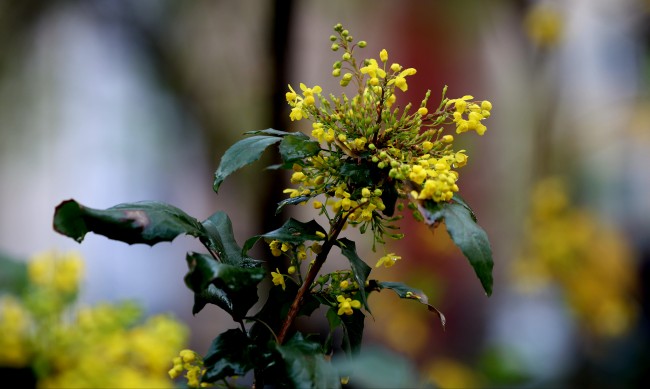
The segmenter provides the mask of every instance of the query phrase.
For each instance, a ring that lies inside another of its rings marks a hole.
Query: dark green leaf
[[[281,141],[282,137],[261,135],[255,135],[237,142],[228,149],[221,158],[220,164],[214,175],[214,181],[213,188],[215,192],[218,192],[220,186],[225,179],[235,171],[245,166],[258,160],[268,146]]]
[[[7,292],[16,295],[20,295],[24,290],[28,283],[27,268],[27,262],[13,259],[1,252],[0,253],[0,292]]]
[[[246,268],[220,263],[208,255],[196,253],[188,253],[187,259],[189,271],[185,277],[186,285],[197,294],[201,300],[217,305],[231,314],[235,320],[239,320],[245,316],[248,311],[258,300],[257,285],[266,276],[263,268]],[[216,288],[207,288],[212,285]]]
[[[350,355],[357,353],[361,347],[363,335],[365,315],[360,310],[353,310],[353,315],[343,315],[339,316],[343,327],[343,349]]]
[[[392,182],[386,181],[382,188],[382,193],[381,198],[384,204],[386,208],[381,212],[389,217],[394,215],[396,203],[398,199],[399,195],[394,183]]]
[[[261,238],[265,238],[278,240],[296,245],[298,245],[308,240],[317,241],[325,240],[315,233],[319,232],[326,235],[325,230],[314,220],[307,222],[301,222],[291,218],[281,227],[268,233],[250,238],[245,242],[243,252],[246,253]]]
[[[358,255],[356,251],[356,246],[354,242],[346,238],[342,238],[337,241],[335,245],[339,246],[343,255],[348,258],[356,280],[360,287],[359,289],[360,301],[368,312],[370,311],[367,301],[365,286],[366,281],[371,271],[371,269]]]
[[[330,332],[333,332],[336,328],[342,324],[340,316],[337,313],[337,309],[333,307],[330,307],[327,312],[326,316],[330,328]]]
[[[379,289],[388,289],[394,291],[400,298],[405,299],[414,300],[422,304],[426,305],[429,311],[434,312],[439,316],[441,323],[444,329],[446,323],[446,319],[444,315],[439,310],[428,303],[428,297],[422,291],[418,289],[412,288],[402,283],[398,282],[380,282],[376,285],[378,285]]]
[[[258,267],[263,263],[243,255],[242,250],[235,240],[231,221],[226,213],[220,211],[214,214],[204,221],[203,225],[206,231],[207,239],[207,246],[216,252],[220,259],[223,263],[243,267]]]
[[[453,195],[452,201],[457,203],[461,205],[467,209],[471,214],[472,218],[476,223],[477,219],[473,211],[470,207],[461,196],[456,193],[456,194]]]
[[[205,231],[202,225],[195,219],[176,207],[160,202],[147,201],[117,205],[105,210],[99,210],[86,207],[73,200],[66,200],[56,207],[54,218],[54,229],[60,233],[81,242],[87,233],[91,232],[131,244],[138,243],[143,243],[151,245],[165,241],[171,241],[179,235],[186,234],[197,237],[205,237]]]
[[[279,146],[280,155],[285,163],[289,163],[304,159],[318,154],[321,149],[319,143],[310,139],[305,135],[301,133],[293,133],[285,136]]]
[[[347,177],[352,185],[356,187],[368,187],[373,185],[373,177],[371,173],[371,167],[365,164],[358,164],[353,162],[349,162],[342,165],[339,171],[342,177]]]
[[[292,198],[288,198],[278,203],[278,205],[276,209],[276,215],[278,215],[283,208],[287,205],[294,205],[299,204],[306,201],[310,199],[310,197],[308,196],[299,196]]]
[[[470,263],[478,277],[487,295],[491,295],[493,280],[492,273],[493,265],[492,252],[487,235],[483,229],[476,223],[474,215],[464,202],[456,201],[441,203],[437,203],[430,201],[425,201],[420,206],[420,211],[428,224],[433,225],[444,220],[448,232],[453,241],[461,250]]]
[[[340,379],[337,371],[325,357],[322,351],[322,347],[319,343],[304,339],[300,333],[296,333],[289,341],[282,345],[276,348],[282,357],[291,386],[297,388],[340,388]]]
[[[287,282],[285,290],[280,287],[276,286],[270,288],[267,299],[260,311],[254,315],[254,319],[256,322],[251,328],[250,333],[250,337],[255,340],[258,344],[265,340],[271,339],[272,337],[267,326],[271,328],[276,334],[279,330],[281,325],[289,310],[298,290],[298,286],[292,282]],[[265,325],[258,323],[262,321]]]
[[[270,135],[282,137],[288,135],[292,134],[296,134],[297,133],[293,133],[269,128],[270,129],[249,131],[244,133],[246,135]]]
[[[206,370],[202,378],[202,382],[208,382],[212,383],[228,377],[237,376],[243,376],[255,367],[252,355],[252,351],[255,346],[246,335],[240,329],[230,329],[223,333],[214,339],[204,359],[204,365]]]

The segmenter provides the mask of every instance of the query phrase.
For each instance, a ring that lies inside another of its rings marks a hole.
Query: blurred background
[[[458,185],[490,237],[495,259],[494,296],[487,298],[469,265],[441,227],[434,232],[406,216],[403,225],[407,238],[389,247],[404,258],[397,266],[372,274],[382,280],[403,281],[424,291],[447,318],[446,330],[418,304],[401,304],[389,293],[372,295],[374,318],[366,319],[366,343],[379,343],[412,362],[422,376],[443,387],[638,386],[648,382],[650,360],[647,281],[650,244],[650,4],[647,0],[481,1],[295,1],[23,0],[0,2],[0,250],[13,257],[26,259],[43,249],[78,250],[87,261],[81,300],[85,303],[133,299],[143,304],[148,313],[173,312],[191,327],[193,348],[204,353],[213,337],[234,323],[213,308],[191,316],[192,293],[184,286],[185,252],[202,248],[188,236],[152,247],[130,246],[90,234],[81,245],[52,231],[53,208],[70,197],[95,209],[144,199],[168,202],[203,220],[217,210],[229,212],[239,242],[282,224],[272,214],[289,180],[282,172],[261,170],[277,156],[267,153],[264,160],[228,179],[217,196],[212,190],[212,175],[224,151],[246,131],[263,129],[308,130],[308,123],[290,123],[284,97],[287,84],[321,85],[326,92],[339,93],[338,80],[331,77],[331,65],[339,56],[329,50],[332,25],[341,22],[355,38],[369,41],[359,57],[376,59],[382,47],[389,51],[390,60],[419,70],[409,83],[408,100],[418,102],[429,88],[433,104],[445,84],[450,98],[471,94],[494,105],[486,135],[457,137],[470,156]],[[367,244],[362,255],[372,265],[381,254],[371,252]]]

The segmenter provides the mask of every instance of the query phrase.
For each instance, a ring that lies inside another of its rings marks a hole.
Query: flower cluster
[[[210,386],[210,384],[201,382],[201,378],[204,374],[205,370],[202,358],[194,350],[185,349],[180,351],[179,355],[173,358],[173,366],[168,373],[170,378],[174,379],[180,376],[183,371],[188,371],[185,375],[188,387],[192,388],[205,387]]]
[[[593,335],[605,337],[616,337],[631,329],[638,313],[639,307],[634,298],[638,288],[631,251],[623,236],[610,225],[598,220],[589,212],[571,206],[565,184],[559,178],[548,178],[537,184],[533,195],[529,219],[520,256],[513,264],[513,273],[518,284],[524,289],[530,291],[551,284],[559,286],[580,324]]]
[[[474,101],[472,95],[454,99],[447,99],[443,90],[442,101],[435,109],[430,109],[428,92],[415,110],[410,103],[401,108],[398,102],[398,92],[408,90],[409,78],[417,73],[416,69],[389,62],[389,53],[384,49],[379,54],[379,59],[371,58],[358,63],[354,49],[365,47],[365,41],[355,42],[348,31],[339,24],[333,28],[337,35],[332,35],[332,50],[344,52],[333,65],[333,76],[341,78],[340,86],[356,86],[355,95],[325,96],[320,86],[309,87],[301,82],[298,93],[291,85],[285,99],[291,108],[290,119],[295,120],[309,119],[312,123],[311,136],[321,144],[321,153],[294,163],[291,181],[296,187],[284,190],[291,198],[304,197],[312,200],[313,207],[332,220],[343,216],[349,224],[360,226],[363,233],[369,226],[374,233],[375,241],[382,243],[384,234],[396,239],[402,238],[401,234],[387,234],[386,229],[392,227],[397,199],[406,200],[417,214],[417,203],[423,201],[446,202],[459,190],[457,169],[466,165],[468,157],[464,150],[453,150],[454,135],[444,133],[448,126],[455,125],[456,133],[460,134],[471,130],[482,136],[486,130],[483,120],[489,117],[492,106],[489,101]]]
[[[30,368],[34,371],[39,387],[47,388],[52,387],[173,387],[173,383],[165,375],[169,361],[187,340],[188,329],[180,323],[167,315],[152,316],[143,322],[140,308],[133,303],[105,304],[72,309],[82,276],[83,262],[79,254],[46,252],[34,256],[27,265],[27,285],[20,295],[5,295],[0,298],[0,365],[17,368]]]

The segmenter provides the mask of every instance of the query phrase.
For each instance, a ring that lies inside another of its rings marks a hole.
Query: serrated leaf
[[[359,292],[360,300],[367,312],[371,312],[370,311],[367,301],[367,297],[365,289],[365,284],[371,271],[371,269],[358,255],[356,251],[356,246],[354,242],[346,238],[342,238],[337,241],[336,244],[341,250],[342,254],[349,260],[356,281],[360,287]]]
[[[206,370],[202,378],[202,382],[208,382],[212,383],[228,377],[237,376],[243,376],[255,367],[254,360],[252,354],[254,350],[255,346],[247,336],[240,329],[231,329],[224,332],[214,339],[207,353],[204,358],[204,365]]]
[[[333,332],[336,328],[342,324],[340,316],[337,313],[337,309],[333,307],[330,307],[327,312],[326,316],[330,328],[330,332]]]
[[[308,196],[297,196],[299,197],[288,198],[279,202],[275,214],[278,215],[283,208],[287,205],[296,205],[309,200],[311,198]]]
[[[252,326],[249,332],[251,338],[255,340],[258,345],[262,340],[271,339],[271,334],[267,325],[276,333],[279,331],[281,325],[289,310],[298,290],[298,286],[292,282],[288,282],[284,291],[281,287],[271,287],[268,292],[266,301],[260,311],[255,314],[254,319],[256,321]],[[258,323],[263,321],[264,325]]]
[[[205,231],[201,223],[178,208],[162,202],[148,201],[120,204],[105,210],[98,210],[84,206],[73,200],[66,200],[56,207],[53,222],[55,231],[81,242],[89,231],[104,236],[108,238],[125,242],[129,244],[142,243],[150,245],[165,241],[171,241],[178,236],[185,234],[197,237],[205,237]]]
[[[343,329],[343,349],[350,355],[357,353],[361,347],[363,336],[365,316],[360,310],[353,310],[353,315],[341,315],[340,317]]]
[[[188,287],[198,295],[200,302],[212,303],[222,308],[232,315],[235,320],[239,320],[245,316],[248,310],[258,301],[257,286],[265,276],[265,271],[261,268],[244,268],[218,262],[209,255],[196,253],[188,253],[187,258],[189,270],[185,277],[185,281]]]
[[[338,372],[326,358],[322,351],[322,346],[318,343],[304,338],[300,333],[296,333],[289,341],[282,345],[277,346],[277,350],[281,356],[285,366],[287,377],[289,380],[290,387],[301,388],[340,388],[340,380]]]
[[[243,133],[246,135],[269,135],[278,136],[282,137],[287,135],[294,134],[296,133],[294,133],[268,128],[269,129],[261,130],[256,130],[250,131]]]
[[[258,235],[248,239],[244,245],[243,252],[247,253],[260,238],[264,238],[278,240],[296,245],[299,245],[308,240],[317,241],[324,240],[324,237],[317,235],[317,231],[324,235],[327,232],[314,220],[307,222],[301,222],[294,219],[290,218],[284,225],[277,229],[262,235]]]
[[[438,203],[430,201],[426,201],[420,204],[420,211],[429,225],[434,225],[444,220],[448,232],[453,241],[461,250],[470,263],[479,279],[487,295],[490,296],[492,292],[493,279],[492,274],[493,265],[492,252],[486,232],[477,224],[474,214],[465,203],[462,201],[457,201]]]
[[[367,187],[373,185],[373,176],[371,167],[365,164],[358,164],[353,162],[349,162],[343,164],[339,170],[340,175],[349,179],[353,186],[358,187]]]
[[[312,156],[317,155],[321,149],[319,143],[310,139],[310,138],[301,133],[295,133],[284,136],[279,146],[280,155],[285,163],[291,163]]]
[[[261,266],[262,262],[243,255],[241,247],[237,243],[234,237],[231,220],[225,212],[219,211],[214,214],[204,221],[202,223],[206,231],[206,236],[207,246],[216,252],[222,262],[226,264],[249,268]]]
[[[260,159],[261,156],[267,147],[281,141],[282,137],[262,135],[256,135],[241,140],[232,145],[224,154],[216,171],[215,170],[213,188],[215,192],[218,192],[220,186],[227,177],[234,172],[239,169]]]
[[[418,302],[427,306],[428,310],[435,313],[439,316],[439,317],[444,330],[446,323],[446,319],[444,314],[428,302],[428,297],[422,291],[418,289],[412,288],[400,282],[379,282],[377,284],[380,290],[383,289],[387,289],[391,290],[397,294],[400,298],[404,299],[413,300]]]

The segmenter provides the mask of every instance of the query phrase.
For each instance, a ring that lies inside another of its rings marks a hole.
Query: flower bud
[[[335,35],[331,35],[329,38],[331,42],[332,41],[333,42],[337,40],[337,37]]]
[[[331,46],[331,50],[333,51],[337,51],[339,49],[339,45],[335,43],[334,42]]]
[[[362,48],[366,47],[367,46],[367,42],[365,41],[359,41],[358,44],[359,47]]]
[[[337,77],[339,77],[341,72],[341,69],[337,68],[332,71],[332,76]]]
[[[380,59],[382,62],[386,62],[388,58],[388,54],[386,49],[382,49],[380,53]]]
[[[342,59],[345,61],[349,60],[351,57],[350,53],[349,52],[345,52],[342,56]]]

